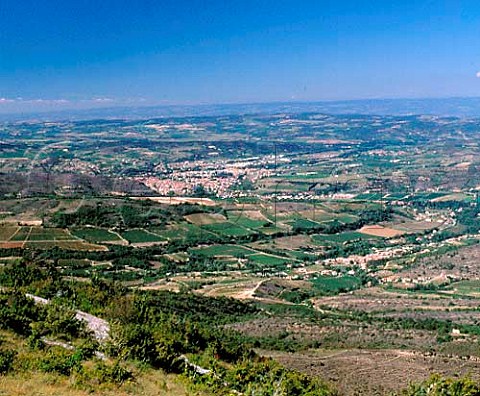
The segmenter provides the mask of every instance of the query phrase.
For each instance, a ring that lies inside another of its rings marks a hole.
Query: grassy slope
[[[80,396],[92,395],[111,396],[124,396],[131,395],[154,396],[160,395],[179,396],[190,395],[184,386],[175,375],[166,375],[159,371],[151,371],[139,377],[135,383],[123,385],[120,389],[115,386],[111,386],[93,393],[88,390],[77,389],[71,383],[70,378],[52,374],[38,373],[23,373],[12,375],[0,376],[0,396],[50,396],[57,395]]]
[[[94,392],[92,392],[91,384],[82,386],[75,385],[75,374],[69,377],[54,373],[47,373],[34,370],[28,370],[29,361],[41,358],[44,352],[30,349],[22,338],[9,331],[1,330],[0,335],[0,346],[15,350],[18,355],[12,372],[6,375],[0,375],[0,396],[58,396],[62,395],[75,396],[97,395],[102,396],[127,396],[131,395],[152,396],[160,395],[183,396],[191,395],[187,388],[178,375],[166,374],[160,370],[146,369],[141,372],[136,368],[135,373],[135,381],[118,386],[114,384],[102,384],[94,387]],[[207,396],[204,392],[201,396]]]

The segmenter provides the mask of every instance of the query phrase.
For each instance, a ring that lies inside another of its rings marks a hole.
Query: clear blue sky
[[[480,4],[476,1],[378,0],[362,1],[347,0],[317,1],[303,0],[175,0],[0,0],[0,112],[49,108],[106,106],[125,104],[255,102],[267,101],[415,97],[480,96],[480,79],[476,75],[480,70]]]

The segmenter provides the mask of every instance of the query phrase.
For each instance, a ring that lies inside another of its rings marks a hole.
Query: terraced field
[[[343,276],[337,277],[332,277],[322,276],[311,280],[312,283],[315,289],[322,293],[327,293],[325,294],[343,292],[355,289],[361,286],[361,282],[359,278],[352,276],[347,275]]]
[[[18,227],[0,227],[0,234],[6,239],[0,240],[0,248],[19,248],[50,249],[54,247],[58,247],[70,250],[106,250],[101,246],[86,242],[78,237],[72,235],[68,230],[57,228],[51,228],[20,226]]]
[[[133,230],[128,230],[121,233],[122,238],[126,239],[128,241],[133,244],[153,243],[157,243],[166,242],[166,239],[162,236],[155,234],[151,232],[148,232],[142,229],[131,229]]]
[[[345,232],[337,234],[328,234],[330,235],[322,234],[317,234],[312,236],[312,238],[315,242],[322,243],[333,244],[338,243],[342,243],[354,240],[374,240],[378,238],[375,236],[370,236],[363,233],[352,231],[354,232]]]
[[[16,232],[20,229],[19,227],[11,226],[7,226],[3,227],[0,227],[0,241],[9,241]]]
[[[90,227],[83,228],[74,228],[70,230],[73,235],[79,238],[95,243],[124,243],[125,241],[121,238],[117,234],[106,229]]]
[[[223,256],[227,255],[234,256],[247,256],[258,253],[256,251],[240,245],[232,245],[228,244],[226,245],[214,245],[207,247],[191,249],[195,254],[200,255],[207,257]]]
[[[189,222],[196,225],[203,225],[221,223],[227,220],[226,217],[219,213],[197,213],[185,216],[185,219]]]
[[[203,227],[212,232],[216,233],[220,235],[229,236],[246,236],[250,235],[255,232],[247,228],[243,227],[236,223],[230,222],[226,222],[224,223],[220,223],[207,225]]]

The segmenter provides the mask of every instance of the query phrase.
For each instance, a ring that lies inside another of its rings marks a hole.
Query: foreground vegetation
[[[305,394],[326,395],[335,393],[327,385],[318,380],[285,368],[271,360],[257,356],[242,336],[220,326],[259,313],[258,308],[229,299],[198,297],[188,294],[130,291],[118,285],[98,280],[91,283],[64,282],[55,271],[42,270],[22,264],[2,269],[1,279],[5,289],[1,294],[0,324],[3,330],[0,348],[0,370],[3,375],[26,376],[33,373],[45,373],[68,378],[73,389],[88,390],[110,390],[120,386],[127,394],[135,382],[140,384],[156,370],[166,373],[180,374],[190,392],[206,392],[210,394],[229,394],[233,389],[245,395],[268,394],[301,395]],[[111,327],[109,341],[96,340],[74,313],[80,308],[108,319]],[[32,299],[24,295],[28,291],[53,300],[47,305],[35,305]],[[19,272],[23,274],[21,285],[15,285]],[[208,368],[203,372],[196,369],[197,365]],[[95,354],[99,350],[107,356]]]
[[[243,303],[232,299],[204,297],[188,293],[130,290],[119,284],[94,278],[91,282],[66,281],[52,266],[41,267],[23,262],[5,266],[0,272],[1,291],[0,296],[0,385],[11,394],[33,394],[33,387],[40,387],[39,395],[58,392],[75,395],[81,395],[92,392],[103,395],[118,394],[205,394],[228,395],[233,391],[245,395],[334,395],[338,393],[334,387],[319,379],[284,367],[271,358],[263,357],[254,351],[254,345],[279,349],[300,347],[290,343],[282,344],[282,335],[274,342],[264,338],[248,337],[234,330],[232,324],[265,318],[273,312],[278,316],[285,315],[286,311]],[[467,379],[453,381],[434,377],[424,384],[413,385],[402,395],[477,395],[479,385]],[[85,311],[107,320],[110,328],[110,337],[103,339],[89,329],[88,324],[77,317],[77,310]],[[50,300],[50,304],[37,304],[25,293],[31,293]],[[411,323],[419,328],[429,326]]]

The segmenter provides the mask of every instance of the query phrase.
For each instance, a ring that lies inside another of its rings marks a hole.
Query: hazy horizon
[[[472,1],[383,1],[374,3],[366,1],[305,1],[300,5],[292,0],[279,1],[242,2],[160,1],[143,0],[136,2],[106,0],[102,2],[54,0],[40,4],[31,0],[22,1],[4,0],[0,9],[0,113],[10,113],[129,106],[267,103],[271,102],[304,101],[308,102],[416,98],[473,97],[480,95],[480,58],[473,48],[479,48],[480,36],[477,22],[480,10]]]
[[[239,103],[220,103],[136,105],[121,105],[89,107],[61,107],[9,112],[0,111],[0,122],[35,121],[77,121],[99,119],[140,119],[174,117],[221,116],[264,113],[268,114],[281,113],[290,114],[307,113],[342,114],[346,115],[350,114],[390,116],[427,115],[445,117],[480,118],[480,97],[453,97],[449,98],[380,98],[332,101],[282,101]]]

